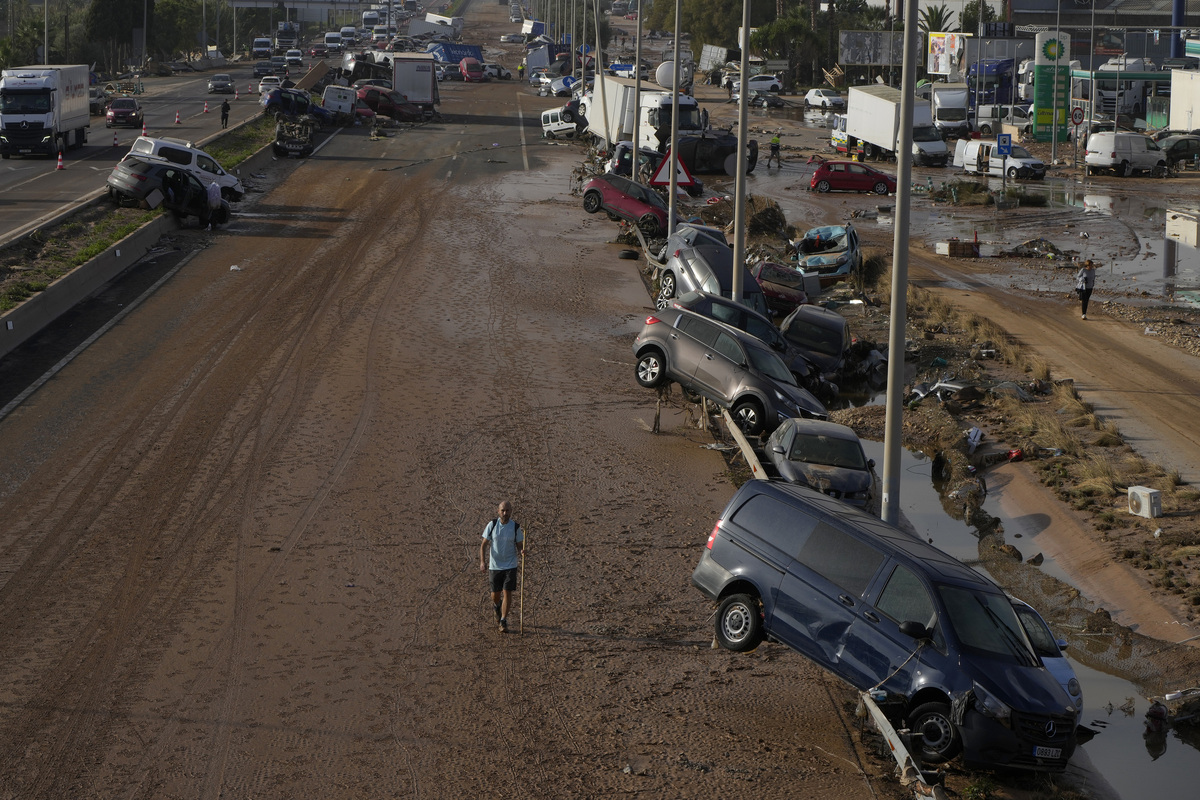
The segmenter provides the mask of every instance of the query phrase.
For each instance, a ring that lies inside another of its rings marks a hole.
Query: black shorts
[[[510,568],[512,569],[490,570],[490,577],[491,591],[494,593],[504,590],[512,592],[516,589],[518,568]]]

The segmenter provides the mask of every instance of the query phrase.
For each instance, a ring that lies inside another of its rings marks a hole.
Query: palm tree
[[[946,5],[929,6],[920,10],[918,26],[924,33],[937,32],[954,32],[959,30],[957,26],[952,27],[954,12],[950,11]]]

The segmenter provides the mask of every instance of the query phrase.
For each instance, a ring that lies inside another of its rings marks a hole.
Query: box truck
[[[589,121],[588,131],[610,147],[621,141],[630,140],[632,135],[635,106],[634,96],[636,81],[602,74],[596,89],[591,93],[586,111],[580,108]],[[644,83],[640,94],[639,125],[639,145],[663,150],[670,138],[672,102],[671,92],[664,89],[647,89]],[[681,94],[679,98],[679,117],[678,130],[680,136],[703,134],[704,129],[700,108],[695,98]],[[604,93],[602,100],[601,87]]]
[[[901,128],[901,91],[892,87],[877,85],[861,87],[852,87],[848,90],[846,114],[841,118],[836,118],[831,139],[836,149],[848,155],[859,153],[866,158],[892,158],[896,154]],[[913,97],[913,131],[912,154],[914,163],[923,166],[945,166],[948,159],[948,152],[945,142],[933,124],[930,108],[927,104]]]
[[[411,103],[420,107],[428,115],[432,115],[435,107],[440,101],[435,65],[435,59],[433,54],[402,52],[393,54],[392,60],[393,72],[392,88],[399,92]]]
[[[35,65],[2,70],[0,74],[0,156],[6,159],[13,154],[29,155],[38,154],[53,155],[59,151],[86,144],[90,122],[89,99],[89,69],[87,65]]]
[[[966,84],[934,83],[931,88],[932,117],[934,126],[939,130],[943,137],[968,137],[970,129],[969,114],[969,91]]]

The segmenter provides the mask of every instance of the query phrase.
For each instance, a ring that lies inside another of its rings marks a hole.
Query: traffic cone
[[[209,113],[208,105],[207,100],[204,104],[203,112],[201,113]]]
[[[180,113],[178,110],[176,113],[175,122],[174,124],[181,124]]]
[[[253,92],[253,84],[248,84],[248,94],[252,94]]]
[[[144,137],[147,136],[147,130],[145,121],[144,121],[141,135]]]
[[[63,158],[63,152],[60,150],[58,153],[57,163],[56,170],[64,170],[65,168]]]
[[[115,133],[114,132],[113,146],[115,147],[119,146],[118,137],[119,136]]]
[[[235,88],[235,101],[239,100],[239,94],[237,90]]]

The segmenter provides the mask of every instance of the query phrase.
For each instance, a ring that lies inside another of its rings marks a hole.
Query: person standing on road
[[[777,132],[770,140],[770,151],[767,163],[768,170],[773,158],[777,167],[781,167],[781,140],[778,132]]]
[[[508,631],[507,617],[511,604],[512,592],[516,589],[518,568],[524,542],[524,532],[516,521],[511,519],[512,505],[507,499],[499,504],[497,518],[489,522],[483,533],[480,548],[479,570],[485,570],[485,553],[487,557],[487,567],[490,571],[490,588],[495,620],[501,634]]]
[[[213,230],[214,226],[222,200],[220,187],[214,179],[209,185],[206,192],[206,215],[202,222],[206,223],[208,230]]]
[[[1095,280],[1095,266],[1092,260],[1086,260],[1076,276],[1076,290],[1080,298],[1082,306],[1081,313],[1081,319],[1086,320],[1089,301],[1093,291]]]
[[[220,107],[220,116],[221,128],[224,129],[228,127],[228,120],[231,107],[227,99],[224,99]]]

